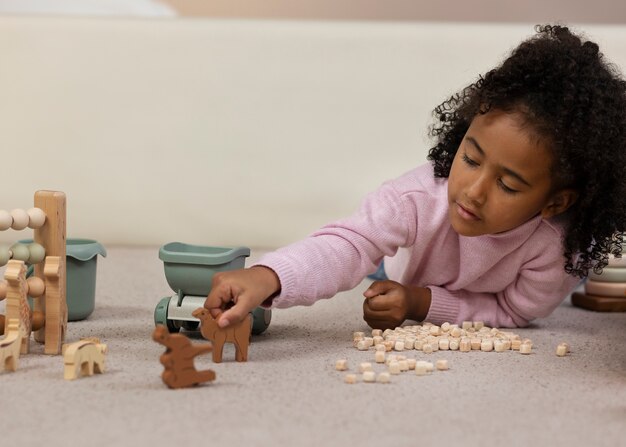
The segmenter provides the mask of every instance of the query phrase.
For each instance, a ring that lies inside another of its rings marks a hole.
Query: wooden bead
[[[8,211],[4,210],[0,210],[0,231],[4,231],[10,229],[13,222],[13,219],[11,215]]]
[[[438,342],[438,346],[439,350],[449,350],[450,344],[449,339],[447,338],[440,338]]]
[[[29,219],[28,227],[32,229],[36,229],[41,227],[44,225],[46,218],[45,212],[39,208],[30,208],[27,212]]]
[[[394,346],[394,350],[397,351],[404,351],[404,342],[402,341],[396,341]]]
[[[46,254],[45,253],[45,248],[41,245],[37,243],[28,244],[29,255],[28,264],[37,264],[41,262],[45,259]]]
[[[481,330],[484,326],[484,322],[480,321],[474,321],[473,323],[473,327],[477,330]]]
[[[45,317],[43,312],[39,311],[33,311],[31,321],[31,327],[32,331],[37,331],[44,327],[45,321]]]
[[[376,337],[378,336],[382,337],[383,331],[380,329],[373,329],[372,332],[372,337]]]
[[[462,324],[462,329],[467,331],[469,329],[473,327],[473,323],[470,321],[463,321]]]
[[[11,227],[15,230],[21,230],[25,229],[28,225],[29,221],[29,217],[26,211],[22,209],[13,209],[10,214],[13,220]]]
[[[30,256],[30,253],[27,245],[19,243],[15,243],[10,248],[12,255],[12,259],[27,262]]]
[[[556,355],[560,357],[562,357],[566,355],[569,351],[569,345],[566,343],[560,343],[557,347],[556,351]]]
[[[35,298],[42,296],[45,290],[45,283],[41,278],[34,276],[27,278],[28,295]]]
[[[11,253],[9,247],[1,244],[0,249],[0,266],[2,266],[6,265],[11,258]]]

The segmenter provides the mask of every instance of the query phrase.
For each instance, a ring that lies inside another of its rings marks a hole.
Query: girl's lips
[[[456,203],[457,207],[457,211],[458,213],[463,219],[468,220],[472,220],[477,221],[475,220],[480,220],[480,218],[470,211],[465,208],[460,204]]]

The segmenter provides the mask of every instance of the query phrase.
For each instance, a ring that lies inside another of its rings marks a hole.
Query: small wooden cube
[[[405,372],[409,370],[409,365],[407,360],[400,360],[399,362],[398,360],[399,367],[401,372]]]
[[[530,354],[532,350],[532,344],[522,342],[524,343],[521,343],[519,351],[522,354]]]
[[[378,351],[378,349],[375,353],[375,362],[378,363],[384,363],[385,361],[385,351]]]
[[[473,323],[470,321],[463,321],[462,324],[462,329],[467,331],[468,330],[473,327]]]
[[[495,352],[504,352],[506,349],[506,345],[504,341],[497,339],[493,341],[493,347]]]
[[[336,361],[335,365],[335,369],[339,371],[344,371],[348,369],[347,359],[340,359]]]
[[[472,350],[472,347],[471,342],[469,338],[462,338],[459,345],[459,350],[462,352],[468,352]]]
[[[480,347],[481,351],[485,352],[489,352],[493,350],[494,346],[493,340],[491,339],[482,339]]]
[[[344,378],[344,382],[348,384],[353,384],[357,382],[357,375],[355,374],[346,374]]]
[[[450,342],[448,338],[440,338],[438,342],[438,346],[439,350],[449,350],[450,346]]]
[[[415,359],[407,359],[408,367],[409,365],[409,370],[414,370],[417,360]]]
[[[556,355],[560,357],[562,357],[566,355],[569,351],[569,345],[565,343],[560,343],[557,347],[556,351]]]
[[[448,360],[444,359],[440,359],[436,361],[436,366],[437,370],[443,371],[449,369]]]
[[[474,321],[473,323],[473,327],[477,330],[481,330],[484,326],[484,322],[480,321]]]
[[[404,351],[404,347],[405,345],[403,341],[396,341],[394,346],[394,350],[397,351]]]
[[[390,373],[388,372],[382,372],[380,373],[379,373],[376,379],[377,382],[387,384],[385,383],[390,383],[391,379],[390,378]]]
[[[399,362],[395,361],[393,361],[388,364],[388,369],[390,374],[397,375],[401,373]]]
[[[376,337],[378,336],[382,337],[383,331],[380,329],[372,329],[372,337]]]
[[[373,368],[371,363],[369,362],[362,362],[359,366],[359,372],[363,373],[367,371],[373,371]]]
[[[376,380],[376,374],[375,372],[370,370],[371,371],[364,371],[363,374],[363,381],[367,383],[374,383]]]

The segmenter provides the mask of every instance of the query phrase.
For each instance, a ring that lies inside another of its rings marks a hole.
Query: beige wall
[[[432,107],[497,63],[521,39],[532,33],[532,25],[360,22],[180,20],[137,20],[66,18],[0,17],[0,143],[3,155],[0,209],[29,208],[35,189],[59,189],[68,195],[68,236],[96,238],[106,244],[160,244],[174,240],[210,244],[241,244],[257,247],[278,246],[302,237],[325,223],[353,212],[363,196],[386,180],[424,162],[429,144],[426,134]],[[591,25],[584,30],[600,44],[607,57],[626,68],[626,28]],[[0,240],[13,241],[24,234],[0,233]]]
[[[622,24],[626,23],[626,3],[622,0],[522,0],[457,0],[447,1],[425,0],[247,0],[243,1],[223,0],[200,1],[194,0],[158,0],[185,16],[208,17],[316,19],[420,21],[491,22],[509,22],[534,23],[550,21],[573,23],[601,23]]]

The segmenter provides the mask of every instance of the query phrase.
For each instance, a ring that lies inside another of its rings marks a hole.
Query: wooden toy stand
[[[26,280],[26,269],[24,261],[12,260],[8,262],[5,277],[7,282],[5,330],[7,334],[9,320],[18,318],[25,334],[22,344],[21,353],[28,353],[31,329],[37,342],[44,343],[44,353],[55,355],[61,353],[67,325],[66,280],[66,198],[64,193],[53,191],[36,191],[34,198],[34,206],[45,212],[45,221],[43,225],[34,229],[34,242],[43,246],[45,253],[45,262],[34,265],[34,275],[37,279],[30,278]],[[36,297],[34,293],[29,293],[29,283],[42,282],[45,286],[42,296]],[[34,305],[32,313],[28,305],[28,295],[32,296]]]

